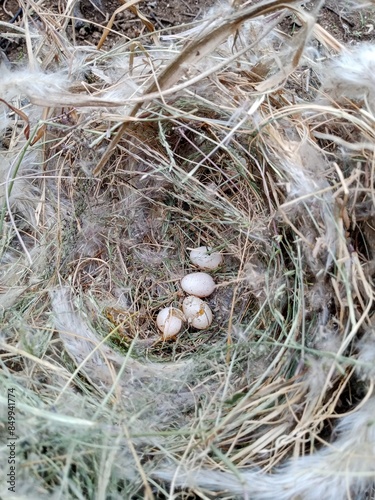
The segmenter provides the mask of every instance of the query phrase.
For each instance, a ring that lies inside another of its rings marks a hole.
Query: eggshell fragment
[[[203,269],[211,269],[209,270],[215,269],[221,265],[223,261],[223,258],[221,254],[217,252],[211,252],[212,249],[210,247],[203,246],[193,249],[190,253],[190,259],[193,264]]]
[[[182,321],[183,317],[182,313],[177,309],[172,307],[168,307],[160,310],[156,319],[157,326],[162,333],[164,338],[169,338],[174,336],[178,334],[182,327]]]
[[[182,306],[183,311],[190,325],[197,329],[201,329],[202,330],[207,328],[211,325],[213,318],[212,312],[209,306],[204,301],[199,298],[195,296],[189,296],[184,299]]]
[[[215,283],[212,277],[206,273],[200,272],[192,273],[185,276],[181,281],[181,286],[184,291],[190,295],[194,295],[198,297],[206,297],[212,294],[215,288]]]

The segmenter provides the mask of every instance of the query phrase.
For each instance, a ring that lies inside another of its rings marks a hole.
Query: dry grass
[[[294,498],[345,498],[367,498],[373,479],[374,442],[364,458],[350,456],[351,437],[337,441],[337,450],[348,454],[348,462],[331,467],[337,483],[324,482],[319,471],[301,486],[290,475],[289,459],[330,453],[337,419],[347,433],[355,414],[373,430],[373,421],[362,412],[371,407],[374,374],[372,258],[374,207],[374,94],[345,81],[339,96],[329,60],[343,49],[315,23],[314,11],[308,13],[292,2],[267,2],[224,10],[169,39],[145,32],[137,41],[120,40],[111,49],[76,46],[66,17],[29,0],[25,4],[22,36],[26,41],[28,70],[11,72],[4,68],[2,82],[4,121],[0,162],[1,239],[1,398],[6,419],[7,388],[16,388],[17,498],[206,498],[222,488],[219,498]],[[208,331],[186,330],[173,341],[162,341],[154,323],[161,307],[182,304],[181,278],[192,269],[187,250],[207,244],[224,253],[226,263],[213,274],[219,287],[209,301],[215,321]],[[279,32],[277,26],[290,8],[302,21],[302,28],[293,38]],[[264,490],[259,490],[251,471],[264,479]],[[7,463],[7,448],[1,447],[2,462]],[[7,484],[2,479],[1,496],[7,496]],[[324,45],[316,60],[316,40]],[[216,476],[217,471],[227,471],[230,476]],[[310,490],[316,480],[321,490]]]

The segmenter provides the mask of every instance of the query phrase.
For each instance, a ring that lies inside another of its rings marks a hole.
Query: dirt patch
[[[164,30],[175,26],[186,25],[204,16],[205,12],[214,2],[214,0],[195,0],[191,2],[176,0],[157,0],[149,2],[143,2],[137,5],[140,16],[128,9],[116,15],[113,29],[118,33],[110,35],[106,44],[110,46],[120,38],[124,36],[128,38],[136,38],[148,31],[146,24],[148,20],[155,30]],[[85,26],[81,27],[79,31],[79,36],[85,38],[85,40],[96,44],[101,35],[102,30],[98,30],[99,25],[106,25],[108,20],[119,6],[119,2],[111,0],[101,0],[100,4],[96,0],[95,2],[98,6],[95,10],[90,0],[82,0],[81,7],[82,18],[86,20]],[[141,19],[142,15],[146,18],[143,22]]]
[[[214,2],[214,0],[194,0],[189,2],[181,0],[156,0],[152,1],[138,3],[138,10],[149,19],[158,29],[162,29],[181,24],[189,23],[202,16],[205,12]],[[92,2],[89,0],[82,0],[81,5],[81,11],[85,19],[91,22],[100,24],[104,22],[106,17],[111,16],[116,9],[120,6],[120,2],[112,0],[104,0]],[[118,25],[129,36],[128,29],[131,33],[135,23],[140,31],[142,29],[142,24],[137,16],[129,10],[125,10],[116,17]],[[93,8],[93,2],[98,8]]]
[[[148,2],[139,2],[138,7],[141,17],[129,9],[117,14],[112,30],[103,47],[108,50],[121,39],[131,39],[136,38],[148,32],[147,20],[155,30],[168,30],[172,27],[190,24],[203,17],[210,7],[215,4],[215,0],[156,0]],[[352,10],[336,1],[329,0],[323,8],[319,17],[319,24],[340,42],[351,44],[375,40],[375,24],[373,12],[369,9]],[[100,39],[103,31],[112,15],[122,4],[117,0],[83,0],[78,2],[73,14],[76,20],[75,25],[71,24],[68,31],[77,42],[95,46]],[[0,4],[0,21],[14,25],[14,32],[11,37],[1,37],[1,33],[13,31],[8,27],[0,27],[0,47],[2,57],[14,63],[23,61],[25,53],[24,37],[17,37],[17,27],[23,27],[23,13],[17,0],[9,0]],[[287,33],[292,34],[297,31],[301,25],[295,14],[286,17],[280,28]],[[45,2],[44,9],[63,16],[66,6],[66,2]],[[38,17],[36,13],[35,18],[37,23]]]
[[[130,10],[126,10],[117,15],[112,29],[113,31],[107,39],[103,49],[109,49],[120,40],[136,38],[148,32],[147,20],[155,30],[167,30],[174,26],[187,25],[201,18],[214,3],[214,0],[195,0],[191,1],[171,0],[157,0],[148,2],[141,2],[138,6],[139,16]],[[83,0],[77,4],[72,15],[76,18],[75,25],[71,24],[69,29],[72,39],[76,39],[79,43],[83,42],[88,45],[96,46],[112,14],[122,5],[118,0]],[[10,37],[2,37],[1,34],[12,32],[11,27],[0,27],[0,47],[8,60],[15,63],[22,60],[24,55],[24,37],[17,37],[17,27],[23,27],[23,14],[17,0],[9,0],[0,4],[0,21],[14,25],[14,34]],[[45,2],[42,7],[46,11],[63,16],[66,8],[66,2]],[[34,17],[38,23],[38,17],[37,12]],[[140,20],[143,15],[145,20]]]
[[[337,2],[329,0],[323,9],[319,19],[321,26],[334,36],[338,40],[343,42],[352,44],[357,42],[372,41],[375,39],[375,27],[374,12],[367,9],[351,11]]]
[[[332,0],[328,0],[325,5],[321,10],[318,20],[319,24],[338,41],[343,43],[352,45],[361,42],[369,42],[375,40],[375,25],[373,9],[350,10],[348,7],[343,5],[339,2]],[[294,15],[292,14],[287,16],[281,25],[282,30],[291,35],[298,31],[301,26],[301,21]]]

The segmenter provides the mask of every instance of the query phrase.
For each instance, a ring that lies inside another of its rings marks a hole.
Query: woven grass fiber
[[[25,43],[25,58],[18,64],[3,63],[0,70],[0,258],[1,468],[0,497],[6,499],[223,499],[334,500],[375,498],[375,396],[374,266],[375,218],[375,46],[366,43],[346,48],[316,22],[324,1],[311,2],[307,8],[294,0],[220,3],[191,25],[158,31],[142,15],[142,3],[128,2],[117,10],[133,7],[145,24],[139,39],[130,39],[116,32],[117,42],[108,46],[108,35],[116,31],[110,20],[97,47],[77,43],[70,23],[75,2],[67,1],[65,11],[50,9],[46,3],[24,0],[22,24],[1,23],[5,38],[20,37]],[[204,244],[223,255],[223,265],[210,273],[216,282],[215,292],[206,299],[213,312],[213,324],[206,330],[195,330],[186,324],[175,338],[163,339],[154,322],[160,309],[171,305],[179,309],[184,296],[179,280],[196,269],[188,258],[190,250]],[[15,488],[9,480],[9,423],[15,419]],[[286,15],[296,18],[296,32],[287,34],[280,27]]]

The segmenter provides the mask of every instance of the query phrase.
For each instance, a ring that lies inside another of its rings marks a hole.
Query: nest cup
[[[258,499],[344,499],[348,495],[363,500],[373,495],[374,431],[373,244],[374,87],[373,46],[344,47],[315,22],[322,4],[309,11],[288,0],[281,5],[267,3],[220,5],[195,24],[168,32],[160,30],[142,12],[142,5],[121,7],[123,19],[132,16],[142,34],[130,41],[114,23],[119,12],[101,30],[97,47],[85,43],[69,21],[72,6],[33,4],[16,23],[4,26],[4,39],[19,38],[23,61],[12,60],[1,68],[0,223],[1,227],[1,384],[15,399],[19,452],[17,456],[17,494],[47,498],[152,498],[196,494]],[[188,331],[171,342],[161,342],[155,318],[167,306],[163,330],[171,318],[179,323],[184,296],[183,291],[206,299],[190,322],[214,319],[209,331]],[[225,249],[225,261],[185,276],[192,267],[186,249],[194,249],[198,241],[206,251],[199,265],[207,265],[217,249]],[[286,10],[298,18],[298,33],[281,36]],[[192,288],[193,275],[205,278],[203,290]],[[0,497],[9,497],[8,484],[0,482]],[[9,462],[5,446],[0,451],[3,465]]]

